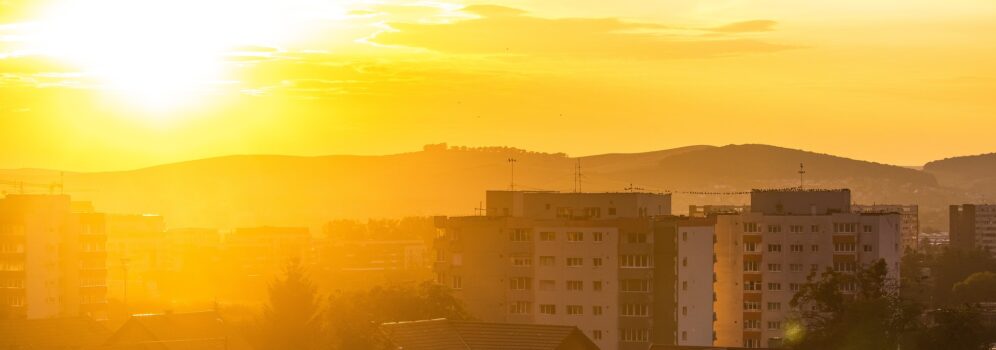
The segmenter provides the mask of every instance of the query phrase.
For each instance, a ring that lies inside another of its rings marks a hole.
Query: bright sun
[[[36,41],[39,51],[78,66],[86,78],[92,78],[100,88],[114,92],[130,103],[149,109],[167,111],[192,103],[222,86],[232,78],[226,75],[226,56],[233,48],[243,45],[278,45],[298,28],[303,16],[315,13],[318,0],[66,0],[54,4],[37,23],[40,29]],[[325,13],[342,11],[341,6],[329,9],[333,1],[322,1],[319,10]]]

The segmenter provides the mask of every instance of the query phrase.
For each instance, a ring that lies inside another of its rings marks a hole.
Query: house
[[[500,349],[515,350],[599,350],[598,346],[585,336],[577,327],[529,324],[490,323],[441,319],[391,323],[380,325],[392,349],[405,350],[496,350]]]
[[[105,342],[103,349],[112,350],[196,350],[221,349],[232,350],[248,350],[252,349],[248,342],[238,334],[232,326],[228,324],[213,310],[204,312],[149,314],[134,315]]]

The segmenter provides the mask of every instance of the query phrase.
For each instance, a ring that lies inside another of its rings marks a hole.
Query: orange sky
[[[996,151],[996,7],[992,0],[904,0],[803,2],[790,0],[569,0],[468,2],[454,1],[406,1],[232,0],[198,1],[56,0],[42,1],[0,0],[0,168],[39,167],[78,170],[124,169],[225,154],[383,154],[417,150],[425,143],[446,142],[459,145],[502,145],[574,155],[645,151],[696,144],[765,143],[893,164],[914,165],[943,157]]]

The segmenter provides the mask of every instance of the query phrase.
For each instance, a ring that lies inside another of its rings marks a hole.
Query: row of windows
[[[761,302],[755,301],[745,301],[744,304],[744,311],[761,311]],[[782,303],[778,302],[767,302],[767,311],[780,311]]]
[[[834,252],[855,252],[857,247],[857,243],[834,243]],[[760,252],[759,248],[762,244],[755,242],[744,242],[744,251],[748,253],[756,253]],[[782,244],[767,244],[767,252],[772,253],[778,253],[782,252]],[[790,252],[797,253],[801,253],[805,251],[805,246],[801,244],[790,244]],[[873,252],[873,245],[863,245],[863,252]],[[810,245],[810,251],[815,252],[819,252],[819,245]]]
[[[871,225],[860,225],[858,223],[833,223],[833,232],[838,233],[857,233],[860,226],[863,233],[870,233],[874,231],[874,227]],[[765,225],[755,222],[745,222],[743,225],[743,232],[748,233],[760,233],[763,231],[770,233],[778,233],[782,232],[782,225]],[[801,225],[789,225],[789,232],[794,233],[801,233],[805,232],[805,226]],[[820,225],[809,225],[809,232],[820,232]]]
[[[509,240],[515,242],[531,241],[532,240],[530,232],[526,229],[514,229],[509,232]],[[566,232],[566,240],[569,242],[580,242],[585,241],[585,232]],[[540,233],[539,237],[540,241],[553,241],[557,240],[557,233],[555,232],[544,231]],[[590,235],[591,240],[595,242],[603,242],[606,234],[602,232],[591,232]]]
[[[512,257],[511,260],[513,266],[522,267],[527,267],[532,266],[534,260],[530,257]],[[580,257],[568,257],[565,259],[567,267],[580,267],[584,265],[584,258]],[[552,256],[540,256],[539,258],[540,266],[550,267],[556,265],[556,257]],[[603,266],[603,258],[597,257],[592,259],[592,266],[597,267]]]

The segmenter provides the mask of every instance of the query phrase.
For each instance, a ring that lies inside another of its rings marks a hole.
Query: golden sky
[[[875,0],[804,1],[792,0],[566,0],[465,2],[461,1],[177,0],[0,0],[0,168],[40,167],[79,170],[124,169],[226,154],[384,154],[418,150],[423,144],[441,142],[467,146],[502,145],[574,155],[645,151],[697,144],[765,143],[893,164],[914,165],[943,157],[996,151],[996,3],[991,0]]]

